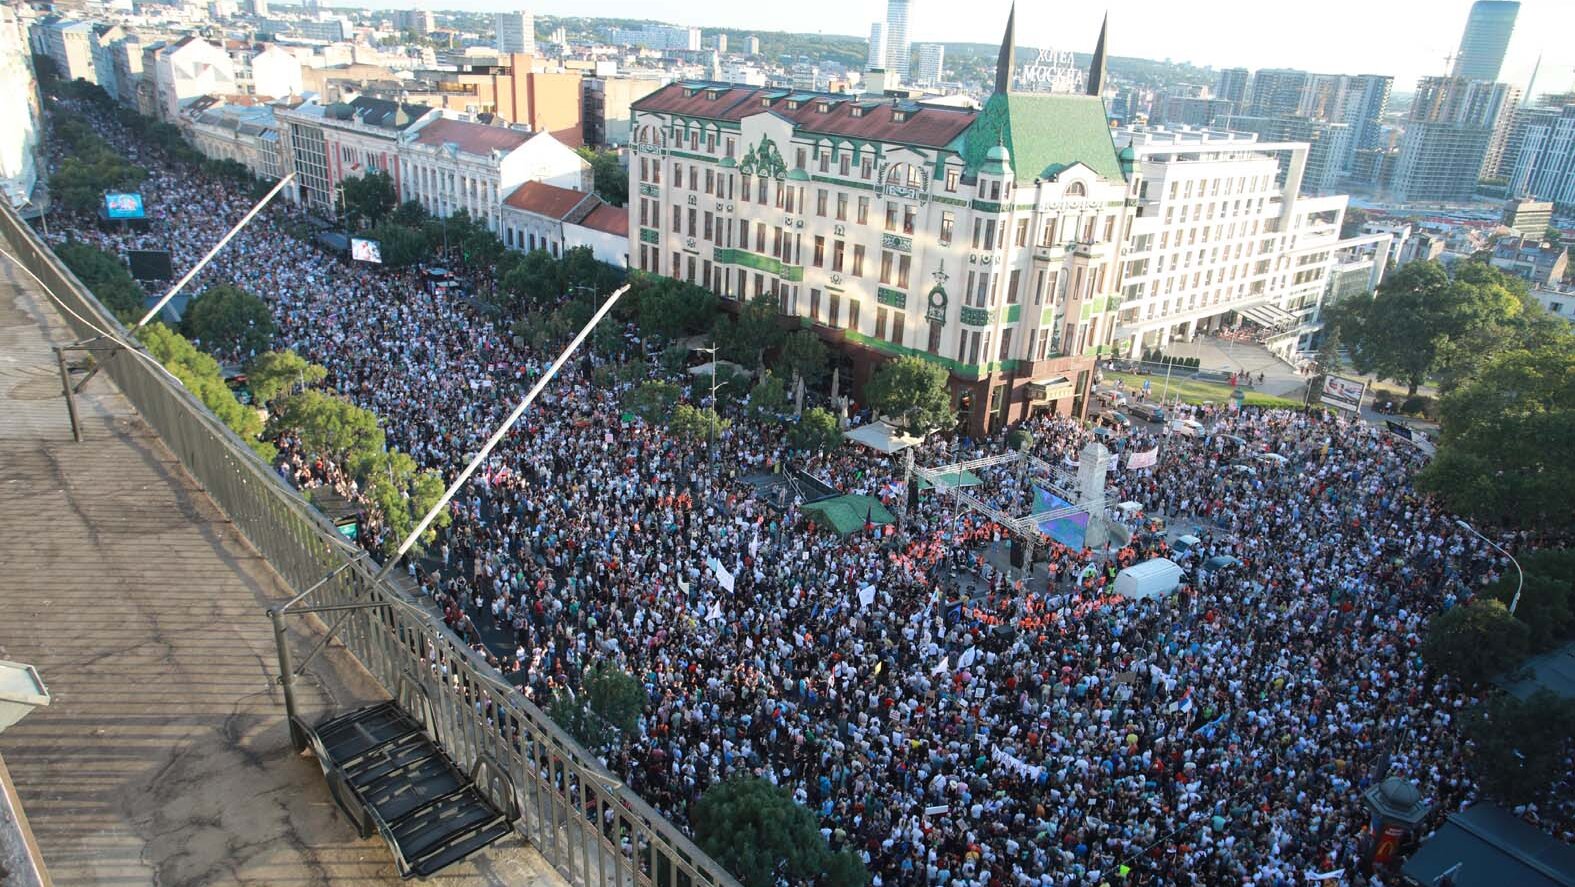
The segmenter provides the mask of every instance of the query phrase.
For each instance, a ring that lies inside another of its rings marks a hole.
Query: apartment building
[[[1400,145],[1392,187],[1394,198],[1403,201],[1444,201],[1466,199],[1473,194],[1500,121],[1513,105],[1513,88],[1506,84],[1427,76],[1420,81]]]
[[[1310,149],[1306,143],[1269,143],[1243,134],[1137,128],[1118,129],[1115,141],[1132,160],[1128,196],[1136,212],[1123,253],[1120,298],[1114,333],[1118,352],[1133,354],[1244,319],[1279,333],[1268,345],[1286,357],[1302,346],[1317,314],[1337,249],[1347,197],[1302,198],[1299,193]]]
[[[1128,223],[1125,169],[1112,144],[1103,105],[1097,97],[1011,92],[1013,39],[1009,23],[993,94],[981,110],[698,81],[672,84],[636,102],[629,224],[633,267],[703,285],[731,303],[769,293],[784,318],[807,325],[835,347],[856,392],[880,360],[915,354],[947,369],[958,418],[976,433],[1040,410],[1081,415],[1094,357],[1109,342],[1120,245]]]
[[[341,181],[380,171],[390,173],[398,188],[402,171],[397,161],[400,133],[437,117],[439,112],[426,106],[397,103],[363,96],[344,103],[323,104],[315,100],[276,104],[273,112],[278,123],[283,165],[297,174],[287,188],[291,199],[332,217],[337,211],[337,186]]]
[[[1575,102],[1559,108],[1522,109],[1516,125],[1520,138],[1510,167],[1509,186],[1510,194],[1553,203],[1560,212],[1575,213]]]
[[[281,178],[283,165],[279,142],[279,130],[271,107],[265,104],[228,103],[218,97],[206,96],[189,103],[183,108],[180,126],[189,142],[206,157],[217,160],[233,160],[245,166],[255,175],[264,180],[275,181]]]
[[[628,216],[626,210],[608,204],[592,193],[531,181],[518,186],[504,200],[501,209],[502,228],[501,237],[508,248],[523,251],[544,250],[556,258],[572,248],[587,247],[597,259],[617,267],[628,267]]]
[[[526,182],[539,182],[588,193],[593,185],[589,163],[548,133],[533,133],[517,129],[438,117],[402,132],[398,139],[398,180],[401,199],[418,201],[433,216],[446,217],[463,209],[494,233],[505,234],[500,224],[500,206],[504,197]]]

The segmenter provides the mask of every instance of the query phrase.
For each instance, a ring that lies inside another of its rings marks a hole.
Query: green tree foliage
[[[1541,549],[1520,556],[1519,561],[1525,576],[1520,599],[1514,616],[1528,627],[1532,652],[1540,652],[1554,648],[1575,636],[1575,549]],[[1484,594],[1508,606],[1514,598],[1518,577],[1512,567],[1495,583],[1484,590]]]
[[[626,205],[628,198],[628,173],[617,151],[601,151],[588,147],[582,147],[575,150],[581,157],[590,163],[594,179],[595,194],[606,202],[619,207]]]
[[[1456,265],[1455,286],[1473,288],[1476,296],[1462,301],[1458,327],[1452,335],[1440,343],[1435,374],[1442,392],[1448,393],[1478,374],[1491,359],[1499,354],[1520,348],[1533,348],[1544,341],[1568,333],[1568,323],[1550,314],[1532,298],[1525,280],[1496,269],[1484,262],[1467,262]]]
[[[646,701],[646,693],[640,682],[630,675],[610,665],[603,664],[592,667],[586,672],[579,695],[562,692],[556,696],[549,710],[550,717],[583,744],[592,747],[600,747],[616,741],[620,736],[633,736],[638,728],[638,721]]]
[[[1507,609],[1501,602],[1479,597],[1467,605],[1453,607],[1432,618],[1420,652],[1429,666],[1471,685],[1483,683],[1519,663],[1528,652],[1529,633],[1525,625],[1508,614]]]
[[[327,376],[326,368],[308,361],[291,350],[266,352],[253,359],[247,368],[247,384],[256,403],[265,406],[280,395],[288,396],[322,382]]]
[[[723,314],[716,317],[713,335],[721,357],[752,370],[760,368],[764,361],[764,353],[783,342],[784,334],[777,321],[777,307],[774,297],[767,293],[762,292],[741,305],[736,317]]]
[[[564,283],[557,260],[544,250],[534,250],[526,254],[502,280],[503,288],[520,300],[541,305],[556,301],[564,292]]]
[[[1028,450],[1034,445],[1034,438],[1032,434],[1025,428],[1019,426],[1014,428],[1008,433],[1006,441],[1009,450]]]
[[[1447,354],[1448,344],[1487,324],[1506,322],[1522,307],[1510,289],[1480,274],[1465,274],[1452,281],[1441,265],[1434,262],[1412,262],[1388,276],[1373,299],[1346,299],[1332,308],[1331,319],[1350,348],[1357,371],[1407,384],[1409,397],[1441,364],[1441,355]]]
[[[429,215],[418,200],[409,200],[399,205],[390,215],[389,220],[395,224],[414,229],[418,229],[429,219]]]
[[[390,220],[376,226],[368,232],[368,236],[379,243],[382,260],[384,265],[395,268],[406,267],[426,261],[431,254],[431,246],[420,230],[406,226]]]
[[[798,377],[803,379],[807,389],[816,389],[822,383],[829,371],[829,353],[827,347],[815,333],[809,330],[798,330],[787,335],[783,341],[774,368],[788,379]]]
[[[877,413],[890,418],[901,427],[914,433],[923,433],[947,426],[954,418],[947,386],[947,375],[944,369],[917,356],[906,356],[889,361],[878,368],[865,388],[865,398]]]
[[[1442,431],[1437,455],[1418,476],[1419,487],[1439,495],[1451,509],[1484,522],[1559,530],[1574,527],[1575,465],[1567,455],[1575,451],[1575,337],[1565,332],[1530,350],[1515,350],[1494,357],[1475,378],[1444,397],[1440,408]]]
[[[658,335],[671,340],[701,332],[711,327],[717,310],[717,301],[715,295],[700,287],[667,278],[643,276],[636,278],[639,328],[647,335]]]
[[[224,381],[220,367],[212,357],[200,351],[189,341],[163,324],[155,322],[139,330],[139,338],[150,354],[167,369],[222,422],[233,431],[262,458],[270,462],[278,454],[272,445],[258,438],[264,425],[257,411],[241,405]]]
[[[80,243],[72,242],[58,247],[55,252],[71,271],[107,309],[125,323],[131,323],[139,319],[145,310],[146,294],[118,258],[101,250]]]
[[[392,556],[417,523],[440,499],[445,487],[440,475],[432,469],[417,470],[414,460],[405,453],[396,450],[376,453],[359,460],[359,474],[365,479],[367,496],[376,508],[387,530],[381,541],[381,550],[385,556]],[[429,545],[435,540],[437,529],[448,526],[452,516],[446,511],[441,511],[416,545],[421,546]]]
[[[712,786],[689,812],[697,844],[738,878],[747,887],[771,887],[784,880],[790,883],[821,883],[838,887],[862,887],[869,878],[861,861],[849,848],[835,854],[821,836],[813,813],[794,802],[788,791],[758,777],[735,777]]]
[[[731,425],[730,421],[720,418],[713,409],[696,407],[690,404],[679,404],[673,409],[669,423],[669,430],[676,436],[694,441],[703,441],[716,438]]]
[[[259,298],[232,285],[220,284],[207,289],[188,305],[181,320],[181,332],[208,350],[226,353],[256,354],[267,350],[275,332],[274,323],[267,305]]]
[[[379,224],[399,206],[397,190],[390,175],[386,172],[378,171],[359,177],[346,178],[342,184],[342,202],[348,224],[353,228],[371,227]]]
[[[1575,706],[1544,689],[1523,701],[1507,694],[1497,696],[1466,714],[1463,726],[1473,750],[1471,765],[1488,794],[1510,805],[1545,800],[1551,786],[1558,785],[1567,772],[1567,757],[1575,730]]]
[[[318,390],[308,390],[276,402],[275,423],[280,429],[293,429],[308,450],[332,458],[360,477],[365,475],[384,449],[385,440],[376,415],[341,398]]]
[[[825,409],[820,407],[813,407],[804,411],[789,433],[795,447],[820,452],[827,452],[836,448],[843,440],[836,415]]]
[[[58,168],[50,177],[50,191],[63,205],[77,212],[93,212],[103,207],[103,196],[106,191],[136,190],[147,177],[147,170],[131,163],[117,153],[84,122],[65,118],[52,127],[52,134],[65,148],[65,155]]]
[[[657,380],[651,380],[643,383],[629,393],[625,400],[626,407],[632,412],[649,422],[656,422],[665,419],[672,411],[681,396],[680,387],[674,383]]]
[[[767,369],[762,375],[759,381],[752,390],[749,397],[748,416],[755,421],[779,421],[788,409],[789,400],[786,388],[781,378]]]

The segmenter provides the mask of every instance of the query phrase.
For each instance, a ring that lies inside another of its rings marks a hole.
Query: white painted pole
[[[613,292],[580,332],[568,345],[506,419],[495,431],[487,442],[401,544],[394,555],[388,559],[376,577],[379,581],[386,576],[428,528],[437,516],[513,426],[578,347],[618,300],[630,287],[626,284]]]
[[[275,197],[294,176],[293,172],[286,175],[192,268],[154,305],[130,331],[134,333],[152,320],[164,306],[190,282],[243,227]]]

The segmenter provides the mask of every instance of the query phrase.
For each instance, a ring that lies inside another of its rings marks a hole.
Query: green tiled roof
[[[1021,184],[1053,175],[1076,162],[1082,162],[1104,178],[1115,181],[1125,180],[1112,139],[1103,102],[1099,97],[1074,95],[1011,93],[992,95],[966,134],[963,155],[968,171],[976,173],[984,166],[990,148],[1002,143],[1010,152],[1014,175]]]

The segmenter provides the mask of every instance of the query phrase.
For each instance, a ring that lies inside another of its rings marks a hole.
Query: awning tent
[[[933,484],[927,479],[920,477],[919,482],[920,489],[930,489],[938,485],[942,490],[957,487],[970,487],[982,484],[982,479],[971,471],[949,472],[941,476],[938,484]]]
[[[1448,817],[1447,821],[1404,865],[1402,873],[1414,883],[1437,884],[1444,874],[1450,873],[1456,887],[1575,887],[1575,846],[1567,845],[1494,804],[1483,803]]]
[[[923,441],[922,437],[905,435],[884,421],[878,421],[844,432],[844,437],[852,442],[861,444],[882,453],[893,454],[909,447],[915,446]]]
[[[1074,396],[1076,392],[1075,383],[1069,378],[1065,376],[1055,376],[1030,381],[1025,387],[1025,392],[1029,400],[1035,402],[1044,402],[1055,401]]]
[[[802,506],[802,510],[819,525],[828,526],[843,536],[862,530],[868,521],[878,526],[894,524],[895,518],[878,499],[868,496],[850,494],[820,501]]]
[[[1264,303],[1246,309],[1240,312],[1242,317],[1259,325],[1273,329],[1283,328],[1296,322],[1296,316],[1273,304]]]

